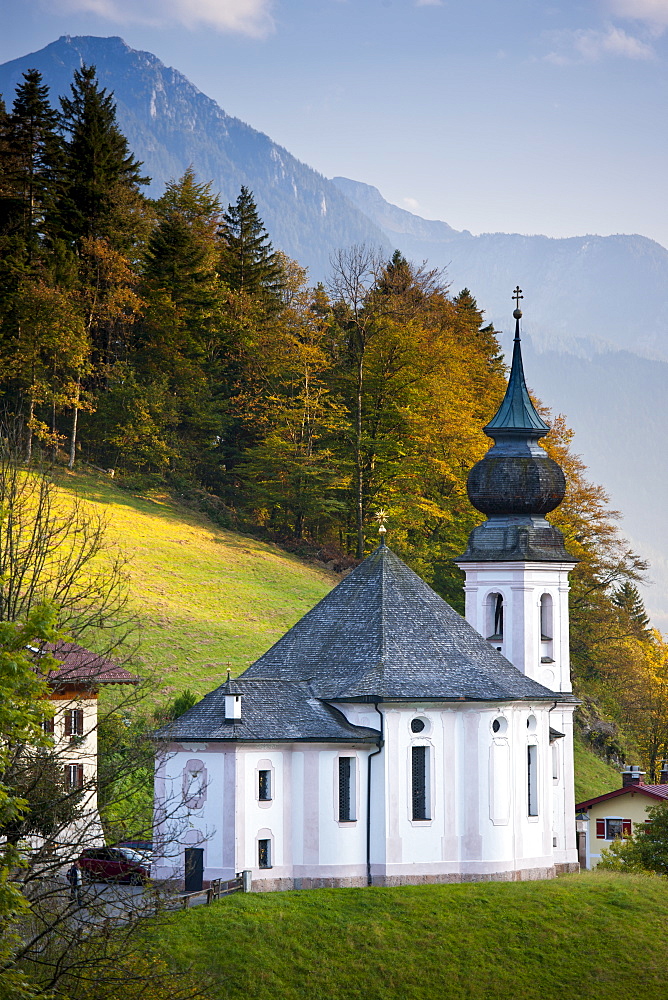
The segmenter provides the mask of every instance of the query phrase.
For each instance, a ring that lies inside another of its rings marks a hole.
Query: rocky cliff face
[[[74,69],[85,63],[95,65],[102,85],[115,93],[119,124],[137,158],[143,161],[146,173],[153,178],[148,192],[155,197],[163,192],[165,182],[180,177],[191,163],[200,180],[212,182],[224,206],[235,200],[243,184],[251,189],[274,245],[309,268],[314,282],[328,272],[330,252],[356,241],[392,249],[383,232],[357,209],[333,183],[301,162],[262,133],[231,116],[174,69],[167,67],[153,54],[132,49],[120,38],[62,37],[43,49],[0,66],[0,90],[9,106],[22,73],[29,68],[38,68],[51,89],[52,100],[68,91]]]

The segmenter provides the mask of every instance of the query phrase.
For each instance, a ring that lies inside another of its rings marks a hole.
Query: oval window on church
[[[418,718],[416,718],[411,721],[410,728],[413,733],[420,733],[424,731],[425,727],[425,720]]]
[[[498,717],[493,720],[492,725],[492,732],[496,735],[504,735],[507,733],[508,725],[507,720],[503,717]]]
[[[536,717],[534,715],[530,715],[527,720],[527,729],[530,733],[534,733],[536,731],[537,725]]]

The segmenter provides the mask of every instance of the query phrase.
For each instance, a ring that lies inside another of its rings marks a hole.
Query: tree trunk
[[[52,462],[55,466],[57,459],[57,437],[56,414],[56,404],[54,399],[52,403]]]
[[[26,463],[30,463],[32,456],[32,424],[34,416],[34,398],[31,395],[29,411],[29,419],[27,425],[26,462]]]
[[[72,428],[70,444],[70,449],[68,465],[68,469],[73,469],[75,461],[76,449],[79,401],[80,397],[80,380],[78,380],[76,390],[72,423]]]
[[[356,510],[357,532],[357,546],[356,557],[361,560],[364,555],[364,492],[363,469],[362,440],[362,411],[363,389],[363,355],[361,352],[358,364],[356,419],[356,463],[357,483]]]

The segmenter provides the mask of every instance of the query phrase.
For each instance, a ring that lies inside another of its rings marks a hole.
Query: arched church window
[[[502,642],[504,635],[504,602],[503,595],[499,593],[491,593],[487,600],[487,623],[488,641],[495,642]]]
[[[551,595],[547,594],[542,594],[540,601],[540,617],[541,641],[551,641],[553,637],[553,603]]]

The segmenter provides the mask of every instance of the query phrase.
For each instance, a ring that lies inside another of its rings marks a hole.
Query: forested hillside
[[[499,404],[506,383],[497,338],[468,289],[451,296],[439,271],[411,266],[398,251],[388,257],[361,245],[339,251],[327,286],[309,287],[303,268],[273,247],[250,191],[243,186],[233,204],[221,206],[209,182],[190,169],[153,201],[142,194],[146,179],[116,121],[114,97],[99,86],[93,66],[75,71],[69,94],[55,110],[37,71],[28,72],[0,118],[0,344],[5,436],[25,462],[37,455],[73,468],[85,463],[113,472],[121,486],[159,485],[206,509],[224,526],[257,533],[302,551],[325,552],[342,566],[362,557],[375,542],[374,517],[381,507],[389,513],[392,546],[455,607],[462,611],[461,577],[450,560],[461,552],[478,517],[466,497],[466,473],[488,446],[481,429]],[[546,447],[566,470],[570,492],[554,518],[580,562],[572,577],[573,669],[584,704],[581,716],[584,735],[611,759],[640,754],[651,774],[668,750],[668,702],[664,679],[666,648],[648,621],[635,586],[644,566],[619,537],[603,490],[588,482],[585,466],[570,451],[570,433],[563,418],[556,418]]]

